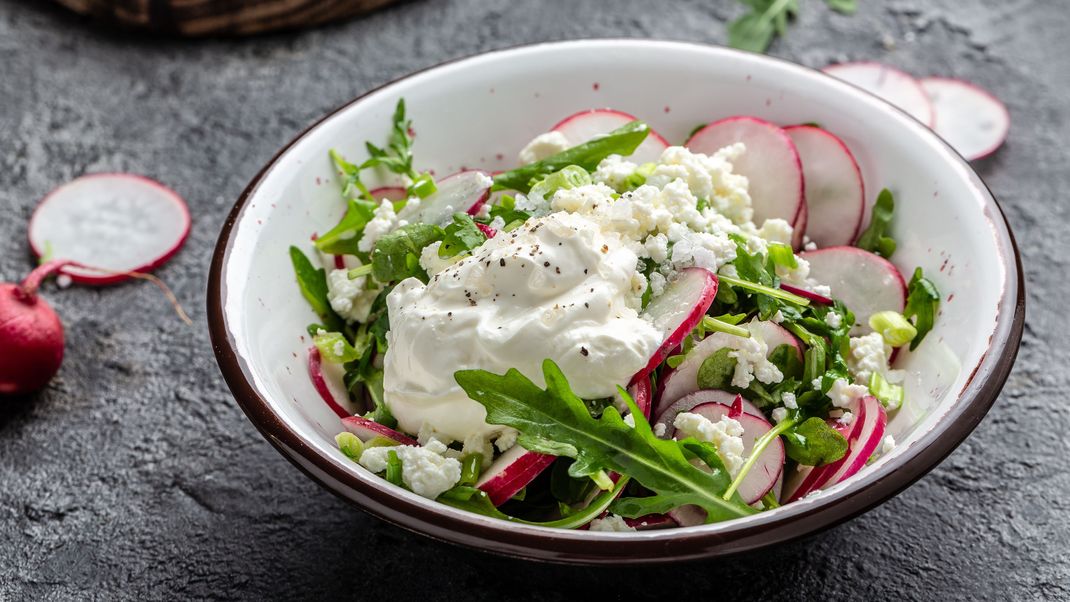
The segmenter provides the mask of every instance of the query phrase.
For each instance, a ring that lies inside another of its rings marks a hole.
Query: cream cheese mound
[[[447,446],[436,439],[432,439],[424,446],[403,446],[373,447],[365,449],[358,462],[374,474],[386,471],[388,454],[392,451],[396,452],[402,464],[402,481],[412,492],[430,499],[434,499],[458,483],[461,476],[461,462],[455,458],[445,457]]]
[[[522,164],[527,164],[537,162],[567,149],[571,146],[568,140],[562,133],[555,131],[551,131],[538,136],[528,143],[519,153],[519,159]]]
[[[744,430],[741,424],[736,420],[724,415],[715,423],[703,415],[689,412],[682,412],[675,417],[673,425],[677,430],[675,438],[680,439],[692,437],[700,441],[712,443],[716,449],[719,456],[732,476],[737,475],[745,460],[743,456],[745,451],[742,438]]]
[[[504,427],[485,424],[485,408],[468,397],[453,378],[458,369],[482,369],[501,374],[514,367],[542,387],[542,361],[553,357],[577,395],[590,399],[610,396],[644,366],[662,341],[662,334],[637,314],[642,288],[635,287],[637,256],[617,234],[580,215],[560,212],[529,220],[516,230],[491,238],[469,256],[435,274],[427,285],[412,277],[398,284],[387,298],[391,326],[384,366],[384,399],[404,432],[416,432],[426,423],[450,440],[466,442],[474,433],[487,439],[501,434]]]

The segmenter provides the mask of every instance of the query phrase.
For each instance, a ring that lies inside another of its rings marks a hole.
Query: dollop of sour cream
[[[485,408],[467,396],[454,379],[455,370],[482,369],[501,374],[513,367],[543,387],[542,361],[553,358],[578,396],[591,399],[611,396],[645,365],[662,341],[662,335],[637,313],[645,283],[636,271],[637,255],[615,233],[580,215],[558,212],[530,220],[512,232],[502,232],[475,250],[474,254],[436,273],[426,285],[414,277],[399,283],[387,298],[390,318],[384,380],[384,400],[404,432],[433,430],[437,437],[463,441],[472,436],[492,437],[504,431],[503,426],[487,425]]]

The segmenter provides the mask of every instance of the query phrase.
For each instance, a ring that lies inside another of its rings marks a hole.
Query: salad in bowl
[[[600,108],[569,116],[518,150],[518,167],[497,174],[468,169],[443,177],[421,170],[403,100],[398,101],[388,140],[368,141],[363,158],[331,153],[346,213],[306,247],[289,249],[300,290],[319,318],[309,329],[308,368],[315,388],[342,420],[336,443],[350,460],[401,488],[454,507],[508,521],[569,529],[624,531],[690,526],[739,518],[779,507],[850,478],[896,445],[884,426],[904,402],[907,373],[892,366],[900,348],[917,348],[934,325],[941,295],[920,268],[903,275],[889,260],[897,245],[887,232],[896,201],[886,188],[869,201],[855,157],[841,140],[818,124],[779,126],[749,115],[713,119],[676,146],[631,114]],[[386,179],[394,186],[369,187]]]

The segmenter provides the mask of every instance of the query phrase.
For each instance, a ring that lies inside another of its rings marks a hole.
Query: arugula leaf
[[[622,476],[611,490],[605,491],[598,495],[582,510],[568,513],[560,519],[546,522],[534,522],[507,515],[494,506],[486,492],[471,486],[459,485],[441,495],[437,499],[440,503],[471,512],[515,523],[565,529],[574,529],[585,525],[602,514],[630,481],[630,477]]]
[[[629,156],[649,134],[649,127],[641,121],[632,121],[603,136],[563,151],[540,161],[494,176],[494,188],[499,189],[510,189],[525,193],[529,191],[534,180],[562,169],[571,165],[575,165],[589,172],[594,170],[603,159],[612,154]]]
[[[362,198],[370,201],[374,200],[370,192],[361,180],[360,175],[361,167],[353,164],[344,159],[336,150],[330,149],[329,155],[336,168],[340,173],[343,178],[342,185],[342,196],[345,198]]]
[[[377,206],[374,202],[349,198],[347,212],[342,219],[336,226],[316,240],[314,244],[321,252],[333,254],[359,254],[358,245],[365,227],[374,217],[374,212]]]
[[[679,441],[658,439],[635,404],[622,388],[619,393],[636,418],[634,428],[625,424],[615,406],[608,406],[598,420],[592,417],[581,399],[572,392],[563,374],[552,360],[542,362],[547,389],[541,389],[517,370],[511,369],[503,376],[480,370],[463,370],[455,373],[455,379],[469,397],[486,407],[488,423],[511,426],[521,432],[517,442],[529,450],[575,458],[567,473],[574,477],[590,476],[604,470],[629,476],[657,495],[671,496],[677,504],[694,504],[707,511],[709,523],[755,513],[737,496],[728,501],[721,498],[731,480],[723,466],[710,466],[710,473],[689,463],[684,447]]]
[[[438,251],[439,258],[450,258],[460,254],[468,252],[482,245],[487,239],[486,235],[479,229],[472,217],[464,213],[455,213],[451,224],[445,226],[443,241]]]
[[[802,465],[811,466],[817,466],[839,460],[846,454],[848,446],[845,437],[833,428],[824,420],[818,417],[811,417],[784,434],[787,456]]]
[[[319,318],[328,329],[341,331],[344,327],[344,322],[333,310],[328,299],[328,292],[325,269],[315,268],[305,254],[295,246],[291,246],[289,252],[300,290],[303,295]]]
[[[914,323],[917,333],[911,341],[909,349],[913,350],[917,347],[932,328],[940,301],[940,294],[933,283],[924,277],[922,268],[917,267],[909,284],[907,301],[903,314],[906,318],[914,318]]]
[[[794,17],[798,10],[797,0],[743,0],[743,3],[751,8],[751,12],[744,15],[728,25],[728,40],[730,46],[740,49],[760,53],[766,50],[775,36],[784,34],[789,20]]]
[[[442,240],[445,234],[442,228],[436,225],[420,223],[413,223],[399,228],[379,239],[376,243],[371,255],[374,277],[381,283],[399,281],[409,277],[416,277],[426,280],[427,274],[419,265],[419,257],[424,247],[434,242]]]
[[[872,209],[871,220],[868,226],[857,239],[855,246],[874,253],[886,258],[890,258],[896,249],[896,240],[886,235],[890,225],[894,211],[894,198],[891,192],[885,187],[879,194],[875,204]]]
[[[731,385],[737,361],[734,357],[730,357],[731,349],[726,347],[718,350],[705,359],[700,366],[697,375],[697,383],[700,389],[728,389]]]

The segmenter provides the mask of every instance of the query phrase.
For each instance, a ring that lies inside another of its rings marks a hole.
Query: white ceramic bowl
[[[208,304],[212,333],[220,366],[239,403],[264,435],[291,461],[328,489],[380,517],[432,537],[523,557],[594,562],[654,562],[738,552],[798,537],[857,514],[889,498],[933,467],[970,433],[996,398],[1017,353],[1024,316],[1023,283],[1016,248],[1000,209],[972,168],[927,128],[881,100],[816,71],[776,59],[709,46],[637,40],[596,40],[536,45],[488,53],[419,72],[364,95],[321,120],[280,151],[242,194],[223,230],[212,267]],[[920,265],[945,297],[936,327],[916,353],[903,353],[896,365],[909,371],[908,403],[889,424],[898,447],[846,483],[776,510],[733,521],[693,528],[621,534],[554,530],[510,524],[449,508],[389,485],[344,457],[332,442],[340,421],[320,400],[306,373],[304,327],[315,319],[296,287],[286,252],[290,244],[310,248],[309,235],[330,228],[344,211],[327,152],[333,148],[350,157],[363,157],[363,140],[385,140],[395,102],[404,96],[418,133],[415,148],[418,166],[444,175],[462,167],[493,170],[511,167],[521,146],[565,116],[584,108],[611,107],[635,114],[673,142],[681,142],[696,125],[730,115],[753,115],[781,124],[816,122],[843,138],[859,159],[870,198],[885,185],[895,192],[898,207],[892,233],[900,245],[893,260],[905,274]]]

